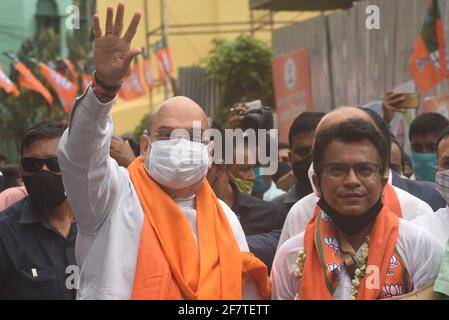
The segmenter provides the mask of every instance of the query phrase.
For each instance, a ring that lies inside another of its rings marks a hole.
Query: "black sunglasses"
[[[28,157],[26,157],[21,160],[21,168],[27,172],[34,173],[39,172],[42,168],[44,164],[46,165],[51,172],[60,173],[60,168],[58,162],[57,157],[46,158],[44,159]]]

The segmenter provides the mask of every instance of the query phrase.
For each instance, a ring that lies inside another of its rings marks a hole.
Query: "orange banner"
[[[415,81],[420,92],[425,92],[431,89],[444,79],[448,77],[448,73],[446,59],[446,52],[444,34],[444,30],[441,18],[441,14],[437,0],[429,0],[429,6],[423,26],[416,42],[414,50],[410,59],[409,68],[411,74]]]
[[[145,95],[145,91],[142,82],[141,78],[140,67],[138,63],[135,63],[133,67],[130,69],[130,73],[123,81],[122,87],[119,92],[119,97],[126,101],[133,100],[141,97]]]
[[[66,78],[61,74],[55,70],[46,65],[40,62],[39,67],[41,71],[53,89],[54,89],[58,96],[64,111],[68,114],[71,110],[78,93],[78,86]]]
[[[12,94],[17,97],[20,96],[20,93],[17,87],[10,79],[6,74],[4,71],[3,67],[0,64],[0,89],[2,89],[8,94]]]
[[[279,127],[280,142],[288,142],[288,135],[290,127],[297,116],[306,111],[313,111],[313,102],[309,68],[308,53],[308,49],[302,49],[274,58],[272,63],[276,105]]]
[[[47,89],[31,72],[23,63],[19,62],[14,64],[15,69],[19,72],[18,82],[21,86],[30,90],[40,93],[47,101],[50,105],[53,105],[53,97]]]

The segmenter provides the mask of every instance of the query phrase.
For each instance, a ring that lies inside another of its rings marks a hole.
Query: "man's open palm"
[[[124,26],[124,17],[125,7],[123,3],[120,3],[117,8],[117,12],[114,24],[114,9],[108,6],[105,33],[103,34],[100,24],[99,15],[95,15],[93,21],[95,37],[95,48],[94,52],[95,62],[95,68],[98,79],[107,86],[114,87],[119,86],[122,80],[128,72],[131,63],[134,58],[141,53],[140,49],[130,49],[131,43],[136,33],[141,17],[140,12],[134,15],[125,35],[122,37]]]

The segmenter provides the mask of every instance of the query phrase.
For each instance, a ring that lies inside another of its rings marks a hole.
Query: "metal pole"
[[[161,0],[160,2],[161,26],[162,34],[162,38],[165,43],[168,43],[168,15],[167,4],[167,0]],[[164,89],[165,99],[168,99],[168,79],[164,84]]]
[[[147,0],[143,0],[144,8],[145,31],[146,49],[148,56],[150,56],[150,45],[148,33],[149,27],[149,26],[148,5]],[[149,95],[150,109],[150,113],[153,109],[153,94],[151,89],[149,87]]]

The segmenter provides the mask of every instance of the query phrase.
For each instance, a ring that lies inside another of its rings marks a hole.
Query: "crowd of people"
[[[280,143],[269,134],[252,142],[247,134],[239,145],[235,136],[228,140],[226,131],[209,118],[198,104],[186,97],[174,97],[161,104],[149,117],[147,127],[139,142],[114,135],[111,113],[115,98],[132,60],[141,50],[129,48],[140,21],[140,14],[135,14],[124,36],[124,4],[119,4],[115,21],[113,8],[108,8],[105,29],[101,28],[98,16],[94,17],[95,43],[95,72],[88,90],[75,102],[69,124],[45,121],[28,130],[22,141],[19,166],[10,164],[0,155],[0,299],[186,299],[190,300],[277,299],[443,299],[449,295],[449,120],[438,113],[421,113],[411,123],[409,131],[411,154],[406,153],[401,142],[391,133],[389,126],[405,97],[398,93],[386,92],[384,100],[361,107],[341,106],[328,113],[304,112],[292,122],[287,141]],[[237,103],[229,112],[229,130],[273,130],[273,115],[268,107],[250,108],[247,103]],[[275,144],[277,172],[266,174],[266,164],[261,161],[261,151],[270,153]],[[221,139],[205,134],[211,127],[221,134]],[[195,127],[199,123],[200,137],[195,136]]]

